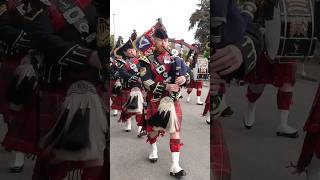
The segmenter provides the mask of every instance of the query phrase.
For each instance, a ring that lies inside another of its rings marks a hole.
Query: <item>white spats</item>
[[[210,124],[210,114],[208,113],[209,114],[205,116],[207,124]]]
[[[182,169],[179,164],[180,152],[172,152],[172,164],[170,168],[170,172],[175,173],[177,173],[181,171]]]
[[[139,136],[142,129],[142,126],[138,126],[137,135]]]
[[[192,95],[188,94],[186,102],[189,103],[191,98],[191,96]]]
[[[129,118],[126,120],[125,129],[124,130],[128,132],[131,131],[131,118]]]
[[[158,159],[158,154],[157,143],[156,142],[150,145],[151,146],[151,150],[149,156],[149,160],[154,160]]]
[[[252,127],[255,121],[255,117],[256,103],[254,103],[248,102],[247,110],[246,111],[244,117],[244,122],[246,127]]]
[[[118,114],[118,110],[114,110],[113,112],[113,116],[117,116]]]
[[[294,128],[288,125],[288,122],[289,110],[279,110],[280,122],[280,123],[277,129],[277,132],[288,134],[292,134],[297,132],[297,129]]]
[[[13,159],[11,167],[20,167],[24,165],[25,154],[21,152],[18,152],[14,151],[12,152],[13,158]]]
[[[197,104],[199,105],[203,105],[203,102],[201,100],[201,96],[197,96]]]

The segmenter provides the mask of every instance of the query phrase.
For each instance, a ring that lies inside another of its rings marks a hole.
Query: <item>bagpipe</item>
[[[254,14],[256,10],[256,6],[254,1],[247,1],[243,4],[241,12],[239,11],[238,7],[233,0],[228,0],[224,1],[210,1],[211,5],[211,31],[210,54],[215,54],[216,50],[224,47],[228,45],[233,43],[237,43],[241,40],[244,40],[246,28],[247,24],[244,22],[252,22],[254,18]],[[221,105],[222,94],[218,92],[214,92],[210,94],[211,112],[212,116],[211,117],[215,120],[220,116],[222,108]],[[233,73],[220,77],[225,80],[229,81],[233,78],[234,74]],[[225,34],[229,27],[235,29],[232,35],[230,34]],[[214,72],[218,74],[220,72]],[[210,77],[214,77],[213,75]]]
[[[157,28],[161,28],[165,30],[165,28],[162,22],[161,18],[159,18],[157,23],[153,26],[147,31],[136,39],[133,43],[134,48],[139,51],[141,56],[140,58],[147,58],[151,63],[153,62],[157,63],[155,61],[153,52],[154,48],[153,40],[153,36]],[[171,68],[176,70],[175,75],[175,77],[179,77],[180,75],[185,74],[190,71],[188,70],[190,69],[186,69],[183,65],[184,62],[182,58],[178,57],[176,53],[174,55],[170,49],[163,47],[168,53],[171,57],[170,57],[173,61],[172,66]],[[168,76],[167,72],[162,72],[163,69],[165,71],[163,66],[159,65],[158,67],[156,64],[157,72],[159,69],[159,74],[163,74],[165,78],[165,83],[175,82],[173,81],[175,80]],[[180,93],[173,93],[169,96],[173,99],[177,99],[180,95]],[[190,47],[191,46],[184,43],[186,45]]]

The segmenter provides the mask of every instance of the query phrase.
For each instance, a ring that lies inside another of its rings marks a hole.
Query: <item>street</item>
[[[171,155],[169,147],[169,138],[167,134],[159,140],[158,147],[158,151],[159,159],[157,163],[151,164],[148,160],[150,146],[146,142],[146,137],[140,138],[142,139],[137,138],[137,127],[133,122],[132,124],[133,130],[129,133],[123,131],[124,125],[117,122],[119,116],[111,118],[111,163],[111,180],[167,180],[174,179],[169,174],[169,170],[171,163]],[[183,99],[181,99],[183,117],[181,138],[184,144],[181,149],[180,162],[181,167],[186,171],[187,175],[183,180],[209,180],[210,175],[209,170],[210,166],[209,143],[210,139],[209,132],[209,125],[205,122],[205,118],[201,116],[204,106],[196,105],[196,99],[195,90],[193,90],[190,103],[186,103],[186,91],[184,88],[183,93]],[[202,94],[202,99],[204,102],[208,91],[208,87],[204,87]]]

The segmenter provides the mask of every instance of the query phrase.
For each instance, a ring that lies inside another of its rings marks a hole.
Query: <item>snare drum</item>
[[[312,59],[315,48],[315,45],[317,40],[315,32],[314,13],[313,9],[314,5],[312,0],[279,0],[274,9],[274,14],[273,19],[265,22],[265,39],[267,54],[271,60],[275,60],[279,62],[288,62],[287,59],[296,59],[301,60]]]
[[[197,63],[193,69],[194,80],[209,80],[209,67],[208,60],[205,58],[200,57],[197,59]]]

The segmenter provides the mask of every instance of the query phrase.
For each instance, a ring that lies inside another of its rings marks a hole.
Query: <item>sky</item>
[[[134,29],[136,29],[138,36],[142,34],[154,25],[156,24],[158,18],[162,18],[162,21],[167,30],[168,36],[171,38],[180,39],[184,39],[187,43],[191,44],[195,42],[194,35],[195,29],[188,31],[188,28],[190,24],[189,19],[192,13],[198,8],[196,4],[200,2],[197,0],[111,0],[110,4],[111,8],[110,15],[110,26],[111,34],[114,34],[114,27],[115,31],[116,37],[122,36],[126,42]]]

